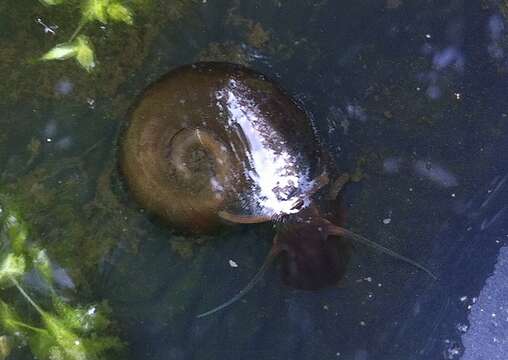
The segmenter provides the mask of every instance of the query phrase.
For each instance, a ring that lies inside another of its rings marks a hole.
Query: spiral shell
[[[177,68],[146,89],[129,115],[128,124],[121,138],[120,151],[120,167],[128,187],[136,201],[144,208],[179,229],[192,232],[209,232],[222,222],[217,212],[224,210],[238,214],[276,216],[299,211],[294,204],[299,201],[304,206],[309,203],[308,195],[313,185],[313,180],[321,171],[321,156],[312,125],[304,111],[274,83],[261,74],[241,66],[227,63],[198,63]]]

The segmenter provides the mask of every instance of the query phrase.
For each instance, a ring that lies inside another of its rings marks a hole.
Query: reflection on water
[[[455,175],[440,165],[432,162],[428,161],[417,160],[414,165],[415,173],[443,187],[453,187],[458,185],[458,181]]]

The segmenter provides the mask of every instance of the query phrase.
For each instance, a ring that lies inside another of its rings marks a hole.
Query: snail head
[[[345,273],[351,254],[351,247],[350,243],[330,234],[320,219],[306,223],[290,224],[281,227],[275,239],[274,246],[280,249],[281,276],[284,284],[293,288],[305,290],[316,290],[335,285],[341,280]]]

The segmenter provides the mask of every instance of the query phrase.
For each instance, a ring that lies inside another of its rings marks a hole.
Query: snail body
[[[314,195],[328,183],[325,157],[317,141],[313,126],[304,111],[274,83],[261,74],[239,65],[209,62],[183,66],[170,72],[146,90],[131,112],[120,145],[120,169],[135,200],[144,208],[173,227],[184,232],[205,233],[214,231],[223,223],[257,223],[275,220],[278,225],[272,247],[261,269],[249,284],[229,301],[199,316],[206,316],[232,304],[249,291],[275,258],[281,257],[281,273],[284,283],[291,287],[306,290],[315,290],[335,285],[343,277],[350,254],[350,241],[360,242],[413,265],[433,276],[427,269],[415,262],[347,230],[336,224],[338,219],[328,218],[313,201]],[[332,186],[333,200],[340,187]],[[344,178],[339,178],[335,185],[345,183]]]

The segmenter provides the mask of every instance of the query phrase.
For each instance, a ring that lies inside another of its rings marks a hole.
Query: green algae
[[[0,300],[0,327],[12,336],[19,347],[28,344],[34,356],[40,359],[55,360],[96,360],[103,359],[105,355],[112,356],[121,351],[124,346],[118,337],[109,335],[111,322],[107,319],[112,313],[106,303],[83,307],[70,305],[56,290],[52,269],[52,264],[44,249],[41,249],[31,236],[26,224],[8,196],[0,194],[0,237],[2,241],[1,248],[0,282],[3,290],[0,299],[4,298],[5,288],[12,287],[18,290],[20,299],[25,301],[31,308],[31,312],[39,314],[39,320],[35,322],[32,314],[29,315],[26,308],[22,311],[17,309],[21,307],[20,300],[10,304],[4,300]],[[37,271],[50,290],[46,296],[51,298],[51,310],[46,310],[25,290],[24,277],[30,270]]]
[[[65,159],[40,163],[23,176],[16,176],[14,181],[7,183],[3,188],[16,203],[25,218],[30,219],[30,225],[40,247],[47,249],[48,256],[57,259],[70,273],[78,288],[82,289],[85,294],[89,291],[99,262],[123,237],[124,229],[128,228],[129,218],[115,196],[111,194],[111,188],[106,184],[109,180],[108,174],[94,178],[86,167],[86,156],[83,155]],[[102,226],[106,221],[109,226]]]
[[[90,26],[85,33],[93,42],[97,65],[92,73],[83,72],[72,62],[39,62],[40,56],[57,44],[66,42],[80,19],[80,15],[75,6],[69,5],[46,7],[34,0],[23,0],[15,8],[4,1],[0,6],[2,17],[1,30],[3,41],[0,51],[0,69],[4,80],[0,86],[0,105],[14,104],[29,99],[32,104],[59,99],[62,95],[55,91],[55,82],[63,78],[71,79],[74,85],[72,95],[74,100],[84,103],[89,99],[114,97],[120,87],[141,65],[149,53],[154,41],[164,25],[181,22],[196,4],[195,0],[164,1],[160,0],[139,0],[127,2],[136,13],[136,20],[134,26],[123,26],[113,23],[103,29],[99,26]],[[40,19],[48,26],[59,25],[54,34],[45,32],[41,24],[33,20]],[[15,83],[16,87],[8,85]]]
[[[57,60],[63,60],[71,58],[75,58],[78,64],[83,68],[89,72],[95,67],[95,56],[91,41],[86,35],[81,34],[86,25],[90,23],[97,22],[104,24],[111,22],[122,22],[133,26],[133,14],[130,8],[125,5],[118,0],[113,1],[109,0],[86,0],[76,4],[74,1],[56,0],[39,0],[44,4],[50,6],[65,4],[71,4],[80,8],[81,12],[81,18],[75,30],[70,37],[68,41],[58,44],[41,57],[42,61]],[[45,32],[53,33],[56,32],[41,21],[38,22],[44,26]]]

